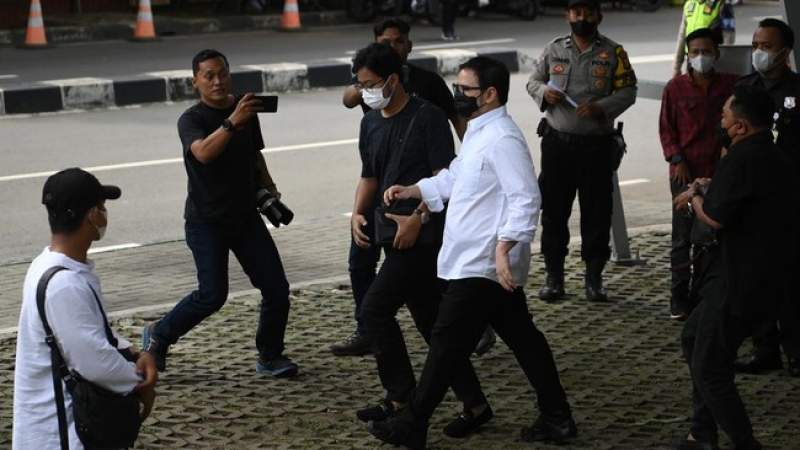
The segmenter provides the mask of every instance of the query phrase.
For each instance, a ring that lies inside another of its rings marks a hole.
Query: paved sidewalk
[[[580,299],[582,283],[578,259],[570,257],[567,290],[571,295],[562,303],[550,306],[532,298],[543,276],[541,260],[537,255],[528,287],[530,311],[550,341],[580,428],[580,436],[571,447],[529,446],[518,439],[519,428],[532,422],[534,399],[509,350],[500,343],[486,356],[475,360],[477,371],[497,415],[480,433],[464,441],[445,438],[440,429],[458,410],[451,395],[437,411],[432,423],[429,442],[432,449],[494,449],[563,448],[620,449],[669,448],[670,439],[687,431],[690,408],[688,372],[680,357],[678,338],[681,325],[667,320],[667,282],[669,235],[650,233],[632,239],[648,265],[633,267],[611,266],[607,278],[613,302],[607,305],[588,304]],[[293,307],[287,337],[288,353],[301,364],[301,376],[289,382],[260,377],[254,373],[255,356],[253,337],[257,315],[257,296],[248,294],[231,302],[175,346],[169,361],[170,371],[162,375],[156,411],[144,426],[137,449],[363,449],[379,447],[353,415],[354,410],[382,396],[372,358],[332,358],[326,347],[351,332],[351,295],[346,286],[326,285],[293,291]],[[800,440],[800,386],[782,371],[760,376],[741,376],[738,380],[758,437],[772,449],[798,449]],[[14,338],[0,339],[0,449],[10,444]],[[419,370],[426,352],[404,309],[401,318],[415,365]],[[114,321],[124,335],[138,338],[142,324],[155,316],[145,314]],[[155,287],[169,279],[165,275],[149,282]],[[131,271],[131,280],[140,277]]]

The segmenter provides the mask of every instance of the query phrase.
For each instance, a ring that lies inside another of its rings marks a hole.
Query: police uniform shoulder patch
[[[636,76],[629,59],[627,53],[622,46],[618,46],[615,51],[617,58],[617,66],[614,75],[614,89],[618,90],[623,88],[635,86],[637,82]]]

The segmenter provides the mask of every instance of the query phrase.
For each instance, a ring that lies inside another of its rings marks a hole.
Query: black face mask
[[[459,116],[467,118],[469,117],[480,108],[477,103],[477,97],[470,97],[466,96],[463,92],[454,92],[454,102],[456,111]]]
[[[732,144],[732,138],[728,134],[727,129],[720,124],[717,131],[720,143],[724,149],[729,149]]]
[[[584,38],[588,38],[593,37],[597,30],[598,24],[593,22],[589,22],[585,20],[581,20],[576,22],[569,22],[574,35]]]

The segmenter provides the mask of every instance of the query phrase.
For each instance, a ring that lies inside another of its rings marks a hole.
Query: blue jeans
[[[187,295],[164,317],[157,324],[153,333],[158,341],[171,345],[210,315],[216,312],[225,304],[229,291],[228,268],[229,251],[233,252],[254,287],[260,290],[262,296],[256,342],[259,355],[263,360],[271,360],[284,352],[284,338],[290,305],[289,300],[289,286],[276,245],[260,216],[254,213],[238,223],[232,224],[186,222],[186,242],[192,252],[197,269],[198,289]]]

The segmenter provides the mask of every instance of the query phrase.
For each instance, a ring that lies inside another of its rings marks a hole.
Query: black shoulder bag
[[[141,426],[138,395],[134,394],[121,395],[107,390],[83,378],[75,371],[70,371],[58,347],[45,313],[46,288],[51,278],[66,267],[56,266],[47,270],[38,283],[36,295],[37,307],[46,335],[45,340],[51,351],[51,359],[53,383],[58,418],[61,450],[69,450],[69,443],[64,396],[61,382],[62,378],[72,398],[73,416],[78,437],[87,449],[119,449],[133,447]],[[94,289],[90,286],[103,317],[106,336],[110,344],[116,349],[118,342],[111,330],[101,303]]]
[[[392,246],[398,230],[398,223],[384,216],[388,213],[396,215],[409,216],[414,213],[415,207],[391,205],[387,207],[383,205],[382,194],[380,204],[374,211],[375,237],[375,244],[382,246]],[[420,111],[426,106],[424,102],[412,117],[406,130],[402,141],[396,155],[391,159],[386,172],[388,179],[393,180],[386,185],[391,186],[395,184],[399,178],[400,164],[406,148],[409,137]],[[416,244],[434,244],[436,240],[436,229],[429,223],[422,226]]]

